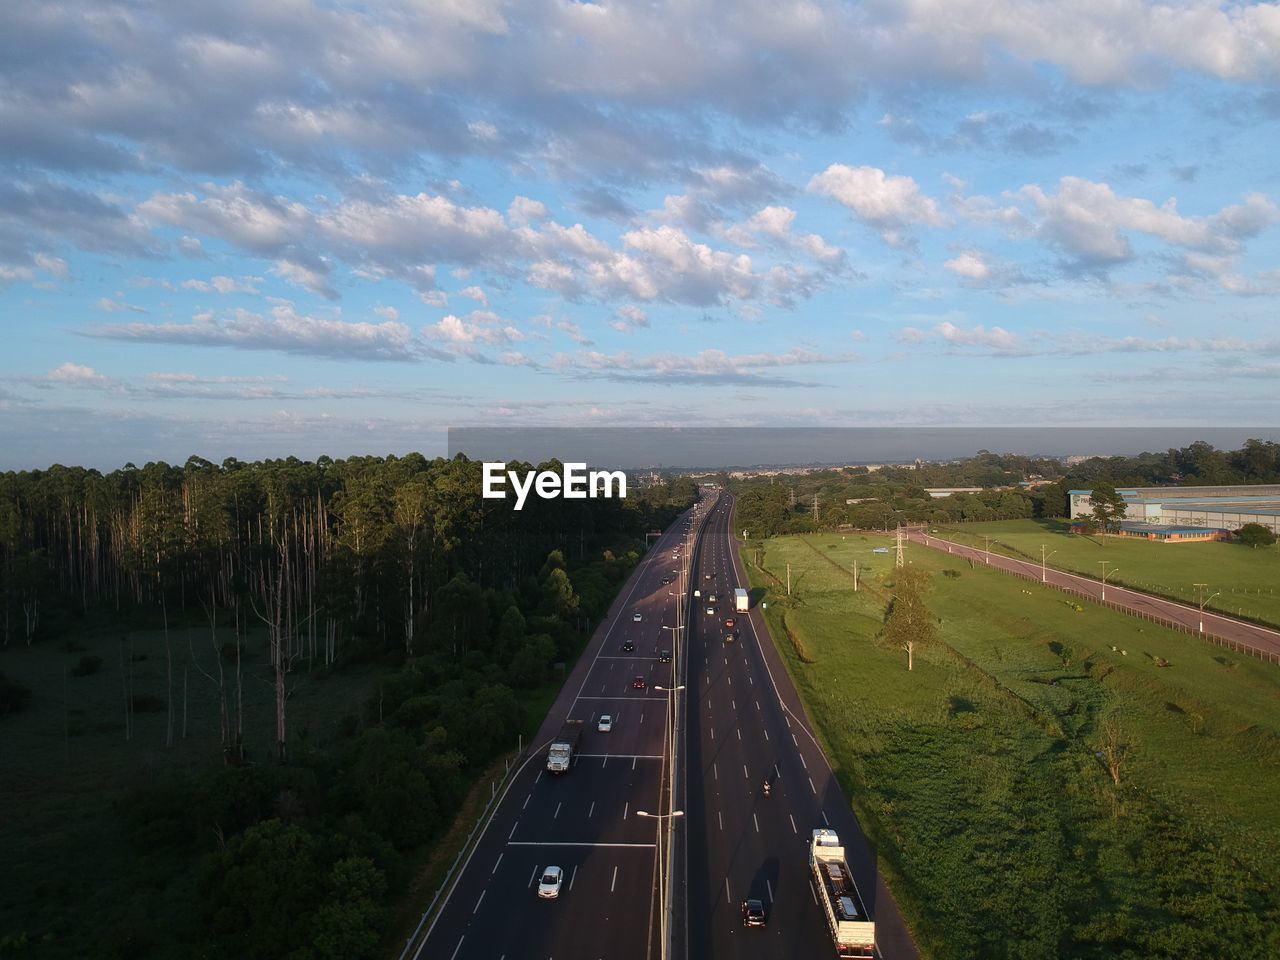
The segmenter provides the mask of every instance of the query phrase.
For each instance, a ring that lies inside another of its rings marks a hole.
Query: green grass
[[[892,558],[869,553],[881,539],[830,535],[768,540],[763,565],[782,580],[790,561],[794,597],[770,586],[769,624],[830,757],[926,956],[951,957],[1275,956],[1280,949],[1280,807],[1273,796],[1280,759],[1280,669],[1089,604],[1078,611],[1060,593],[915,547],[909,558],[935,573],[927,603],[941,619],[942,644],[916,651],[915,671],[907,673],[905,652],[883,648],[873,640],[882,622]],[[1116,715],[1134,749],[1117,788],[1096,755],[1102,717]],[[803,664],[783,633],[783,618],[811,662]],[[864,589],[853,594],[850,574],[855,558],[864,577]],[[769,579],[752,570],[753,587]]]
[[[23,713],[0,719],[0,862],[23,868],[0,870],[0,956],[6,956],[4,937],[39,930],[59,930],[60,949],[79,942],[81,956],[108,954],[111,932],[89,927],[83,918],[114,917],[123,925],[146,919],[121,916],[132,886],[153,883],[122,831],[120,804],[134,789],[171,775],[197,774],[221,763],[215,688],[190,663],[186,630],[171,629],[175,746],[166,749],[166,712],[134,713],[132,739],[125,738],[120,638],[125,634],[125,672],[131,654],[146,657],[132,664],[134,694],[167,699],[163,634],[159,631],[126,631],[89,627],[74,636],[73,651],[60,640],[30,647],[12,645],[0,653],[0,668],[33,689],[32,703]],[[291,748],[335,739],[344,714],[358,714],[386,669],[362,665],[337,672],[303,670],[295,677],[288,709]],[[271,754],[274,737],[273,689],[262,642],[251,641],[243,658],[244,728],[249,759],[264,762]],[[208,669],[214,666],[207,628],[191,634],[197,659]],[[86,654],[103,658],[101,671],[85,676],[68,675]],[[187,667],[187,730],[183,739],[183,668]],[[227,664],[227,686],[233,690],[235,664]]]
[[[1217,593],[1205,608],[1280,626],[1280,551],[1277,547],[1253,549],[1234,543],[1214,542],[1173,543],[1114,537],[1069,535],[1067,520],[1016,520],[936,526],[940,536],[981,548],[985,546],[984,534],[999,541],[991,546],[991,551],[1039,563],[1042,543],[1054,554],[1047,562],[1052,567],[1100,579],[1105,560],[1109,581],[1167,596],[1194,605],[1200,594],[1193,584],[1206,582],[1205,596]]]

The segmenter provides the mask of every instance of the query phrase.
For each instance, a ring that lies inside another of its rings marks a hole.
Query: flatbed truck
[[[810,864],[817,890],[816,894],[824,913],[836,950],[836,956],[844,958],[875,958],[875,929],[846,862],[844,849],[836,832],[828,828],[817,828],[812,831],[810,847]]]

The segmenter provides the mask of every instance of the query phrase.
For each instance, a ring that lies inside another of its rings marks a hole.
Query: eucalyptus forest
[[[482,497],[479,462],[409,457],[156,463],[106,472],[68,467],[0,474],[0,836],[0,856],[11,868],[0,878],[0,956],[365,958],[380,953],[423,865],[483,772],[535,730],[561,678],[645,549],[646,533],[664,526],[697,496],[693,481],[665,479],[632,490],[627,499],[530,500],[522,511]]]

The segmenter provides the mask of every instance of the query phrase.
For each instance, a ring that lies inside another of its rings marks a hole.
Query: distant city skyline
[[[1280,6],[1272,4],[914,0],[905,3],[601,2],[174,2],[145,7],[114,0],[60,0],[0,7],[0,332],[0,470],[75,463],[109,470],[130,461],[446,452],[448,427],[623,425],[1029,427],[1280,424],[1280,165]]]

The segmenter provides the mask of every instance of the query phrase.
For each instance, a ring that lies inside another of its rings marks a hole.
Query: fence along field
[[[878,645],[894,558],[871,554],[883,539],[828,535],[773,539],[743,550],[756,587],[766,587],[770,628],[927,957],[1169,957],[1201,954],[1263,958],[1280,953],[1280,816],[1271,790],[1280,750],[1280,669],[1063,594],[920,548],[908,548],[908,561],[933,573],[926,603],[941,620],[939,645],[915,650],[915,670],[907,673],[905,653]],[[1119,784],[1102,756],[1108,728],[1119,733]],[[865,588],[851,589],[854,559]],[[786,563],[790,562],[793,598],[786,600]]]

